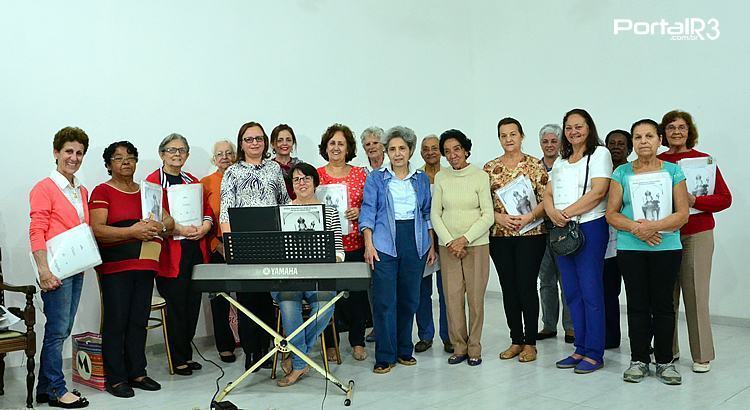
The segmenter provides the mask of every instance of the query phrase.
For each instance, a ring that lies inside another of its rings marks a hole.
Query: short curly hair
[[[439,147],[441,155],[445,157],[445,150],[444,146],[446,141],[450,139],[456,139],[458,142],[466,152],[467,159],[471,155],[472,142],[464,133],[459,130],[452,129],[446,131],[441,134],[439,141]]]
[[[329,158],[327,152],[327,146],[329,142],[337,132],[342,132],[347,144],[347,150],[345,160],[347,163],[356,157],[357,146],[356,145],[356,141],[350,128],[344,124],[335,123],[327,128],[321,138],[321,142],[319,145],[319,153],[324,160],[329,161]]]
[[[678,119],[683,119],[686,123],[688,127],[688,133],[686,141],[686,148],[691,149],[698,144],[698,132],[692,117],[688,112],[677,110],[672,110],[664,115],[660,125],[666,136],[666,126]],[[662,138],[662,145],[669,147],[669,143],[667,138]]]
[[[109,167],[111,166],[112,158],[115,152],[118,147],[124,147],[129,155],[134,155],[136,164],[138,160],[138,150],[131,142],[127,141],[119,141],[110,144],[104,151],[102,155],[104,162],[106,168],[109,175],[113,175]]]
[[[68,126],[63,128],[56,133],[53,140],[53,149],[58,152],[61,151],[65,143],[70,142],[80,142],[84,147],[84,154],[86,153],[89,145],[89,137],[83,130],[77,127]]]

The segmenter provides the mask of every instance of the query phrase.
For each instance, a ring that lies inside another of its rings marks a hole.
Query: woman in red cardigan
[[[205,237],[211,230],[213,222],[212,211],[204,193],[202,212],[204,222],[199,226],[185,226],[175,223],[174,235],[186,238],[178,240],[170,236],[161,254],[161,269],[156,279],[157,288],[167,304],[167,328],[169,336],[169,346],[175,372],[180,375],[191,375],[193,371],[202,369],[202,365],[192,360],[192,350],[191,343],[196,330],[202,294],[191,289],[191,280],[193,267],[198,264],[209,262],[208,243]],[[161,185],[163,189],[163,200],[164,208],[169,210],[167,190],[170,186],[180,184],[200,184],[199,179],[181,170],[189,155],[189,146],[187,141],[182,135],[173,133],[164,138],[159,146],[159,153],[164,165],[149,175],[145,180]]]
[[[682,261],[674,296],[675,312],[679,307],[680,290],[683,295],[688,329],[690,349],[693,362],[692,370],[697,373],[704,373],[710,371],[710,363],[715,357],[709,313],[709,285],[714,244],[713,231],[715,224],[713,213],[726,209],[731,205],[732,196],[720,171],[717,166],[714,193],[710,195],[696,196],[689,192],[689,206],[700,213],[691,213],[688,223],[680,229],[683,252]],[[666,135],[663,144],[669,147],[668,151],[658,155],[659,159],[674,163],[686,158],[709,157],[710,155],[694,149],[698,139],[698,133],[691,115],[685,111],[674,110],[665,114],[660,124]],[[677,336],[677,328],[675,328],[673,352],[675,357],[679,357],[679,348]]]
[[[68,391],[62,369],[62,351],[64,341],[70,336],[79,302],[83,283],[83,272],[61,280],[52,273],[47,263],[46,241],[80,224],[89,222],[88,193],[86,189],[74,175],[80,167],[89,144],[89,138],[82,129],[74,127],[65,127],[56,134],[53,141],[53,153],[56,165],[50,176],[37,183],[30,192],[30,220],[29,235],[33,257],[38,267],[39,281],[46,319],[36,394],[37,403],[49,403],[51,407],[74,408],[84,408],[90,403],[75,390]]]

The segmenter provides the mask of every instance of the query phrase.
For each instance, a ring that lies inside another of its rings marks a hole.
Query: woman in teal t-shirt
[[[670,385],[681,384],[681,376],[672,363],[672,341],[675,325],[675,312],[673,302],[673,292],[682,256],[679,230],[688,220],[688,199],[684,173],[677,165],[659,160],[656,155],[663,137],[656,122],[645,118],[634,123],[631,128],[637,160],[618,166],[612,176],[606,213],[607,222],[617,230],[617,260],[625,282],[631,358],[630,367],[624,372],[623,379],[629,382],[639,382],[650,373],[649,367],[650,359],[649,349],[652,334],[654,338],[654,351],[656,362],[656,376],[663,382]]]

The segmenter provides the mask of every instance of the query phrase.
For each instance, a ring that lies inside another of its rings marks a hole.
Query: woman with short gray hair
[[[210,162],[217,167],[215,172],[201,179],[205,196],[213,212],[214,221],[219,221],[221,197],[221,183],[226,170],[235,162],[237,152],[236,145],[227,139],[221,139],[214,143]],[[230,324],[229,315],[230,309],[228,301],[222,297],[214,297],[210,299],[215,342],[220,358],[223,362],[233,362],[237,359],[234,354],[235,346],[234,336]],[[221,228],[217,225],[208,236],[210,259],[210,263],[226,263]]]
[[[409,366],[417,363],[413,355],[412,332],[414,317],[419,305],[420,286],[425,263],[432,265],[435,260],[435,251],[430,220],[431,201],[430,182],[423,170],[409,166],[409,162],[416,144],[416,136],[411,129],[404,127],[392,127],[386,134],[386,144],[390,165],[373,171],[369,174],[365,183],[359,219],[359,228],[363,233],[365,245],[364,259],[373,269],[372,299],[373,305],[373,322],[377,336],[376,343],[376,361],[373,371],[379,374],[388,373],[396,363]]]
[[[173,236],[168,237],[162,251],[161,257],[164,263],[155,280],[160,295],[165,299],[167,315],[169,319],[166,324],[169,336],[169,348],[175,373],[188,376],[194,371],[203,368],[199,363],[192,361],[193,351],[191,345],[196,330],[201,302],[201,293],[193,291],[191,281],[193,265],[209,262],[209,244],[206,236],[214,226],[213,213],[208,201],[204,197],[202,211],[202,222],[200,226],[183,225],[175,223]],[[146,180],[161,186],[163,193],[162,203],[165,209],[170,209],[166,192],[170,186],[182,184],[201,184],[198,178],[182,170],[189,156],[189,144],[184,136],[174,133],[164,138],[159,145],[159,154],[163,162],[162,166],[147,176]]]
[[[382,128],[375,126],[371,126],[364,130],[360,136],[361,142],[367,156],[368,163],[365,167],[368,173],[383,167],[385,156],[385,133]]]

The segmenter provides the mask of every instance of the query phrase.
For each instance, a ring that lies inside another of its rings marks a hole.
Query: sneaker
[[[627,382],[638,383],[642,381],[646,376],[650,374],[649,364],[638,361],[630,361],[630,367],[623,373],[623,380]]]
[[[670,385],[680,385],[682,382],[682,378],[680,374],[672,363],[666,364],[656,364],[656,371],[655,373],[657,378],[664,383]]]
[[[710,362],[709,362],[704,363],[694,362],[692,366],[692,371],[696,373],[705,373],[710,371],[711,367]]]

